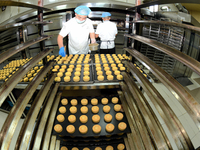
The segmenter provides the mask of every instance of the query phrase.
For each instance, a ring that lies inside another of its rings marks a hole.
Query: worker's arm
[[[57,42],[60,50],[61,47],[63,47],[63,37],[59,34],[57,38]]]
[[[95,33],[94,32],[90,33],[91,44],[92,43],[96,43],[95,37]]]
[[[95,34],[95,38],[98,38],[99,36],[99,34]]]

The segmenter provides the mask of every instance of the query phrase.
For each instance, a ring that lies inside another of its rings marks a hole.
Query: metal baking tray
[[[111,101],[112,97],[104,96],[109,100],[108,104],[111,108],[110,112],[108,113],[111,114],[113,117],[111,123],[115,126],[114,131],[110,133],[106,132],[105,128],[108,123],[107,124],[104,120],[104,115],[107,114],[103,112],[103,104],[101,104],[101,99],[105,97],[64,97],[68,99],[68,105],[65,106],[67,110],[65,114],[63,114],[65,117],[65,121],[61,123],[58,122],[56,118],[55,117],[54,125],[59,124],[63,127],[63,131],[60,133],[58,133],[53,130],[53,134],[56,135],[63,137],[61,138],[72,137],[92,137],[101,136],[116,135],[120,133],[129,133],[131,132],[128,123],[127,119],[124,112],[120,112],[123,113],[124,117],[121,121],[117,121],[115,118],[116,111],[115,113],[114,109],[114,105]],[[80,125],[83,125],[79,120],[79,118],[82,114],[81,115],[80,108],[82,107],[81,103],[81,99],[82,99],[84,98],[88,99],[88,106],[87,104],[88,109],[88,113],[86,114],[88,117],[88,122],[84,124],[85,125],[88,127],[88,132],[85,134],[81,134],[78,129]],[[100,122],[98,123],[97,124],[101,126],[102,129],[100,133],[98,134],[93,133],[92,129],[93,125],[96,125],[96,123],[93,123],[92,120],[92,116],[94,115],[91,111],[92,106],[91,103],[91,99],[93,98],[97,98],[98,100],[99,113],[97,113],[100,117]],[[68,116],[71,115],[69,108],[71,107],[70,100],[76,98],[78,102],[77,106],[77,113],[73,115],[77,116],[76,117],[76,122],[74,123],[73,124],[68,121]],[[72,134],[68,133],[66,130],[67,125],[69,125],[71,124],[75,126],[75,132]],[[127,128],[123,131],[120,131],[117,127],[120,122],[124,122],[127,124]],[[58,109],[63,105],[60,102]],[[57,111],[56,116],[60,114],[59,111]],[[118,103],[119,105],[120,103],[120,99]],[[116,96],[114,97],[119,97],[117,96]],[[83,138],[82,138],[83,140],[85,139]],[[94,137],[93,140],[95,140]]]

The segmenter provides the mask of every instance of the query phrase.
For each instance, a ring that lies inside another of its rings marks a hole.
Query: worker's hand
[[[64,48],[65,47],[61,47],[59,51],[59,55],[61,55],[63,57],[67,56],[66,55]]]
[[[92,38],[91,41],[92,45],[94,43],[96,43],[96,39],[94,38]]]

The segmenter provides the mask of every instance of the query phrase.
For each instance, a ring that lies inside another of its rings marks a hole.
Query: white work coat
[[[94,33],[93,24],[92,26],[92,21],[89,19],[87,17],[85,22],[81,24],[77,23],[76,19],[75,17],[64,23],[64,24],[59,34],[63,37],[67,36],[69,33],[69,43],[68,41],[69,54],[87,54],[89,50],[89,33]]]
[[[97,26],[96,33],[94,34],[98,34],[100,38],[101,42],[100,49],[111,49],[115,47],[115,42],[114,44],[115,36],[118,32],[117,29],[116,24],[107,20],[108,21],[105,21]]]

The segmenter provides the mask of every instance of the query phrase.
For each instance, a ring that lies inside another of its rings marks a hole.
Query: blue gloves
[[[66,55],[64,48],[65,47],[61,47],[59,51],[59,55],[61,55],[63,57],[67,56]]]

